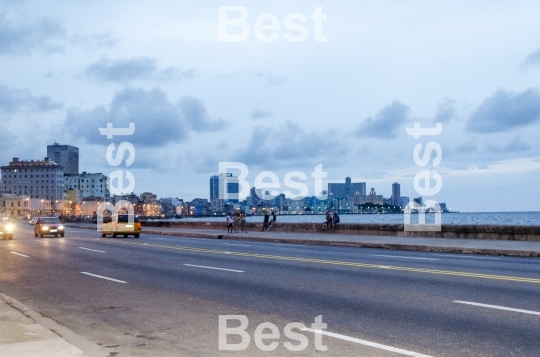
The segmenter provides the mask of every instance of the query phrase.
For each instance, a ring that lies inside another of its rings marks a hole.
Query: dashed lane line
[[[111,278],[103,276],[90,273],[86,272],[81,272],[81,274],[82,274],[98,278],[124,284],[127,284],[128,282]]]
[[[540,315],[540,312],[535,311],[518,309],[514,308],[507,307],[494,305],[472,302],[455,300],[454,303],[464,304],[469,305],[482,307],[501,310],[516,312],[534,315]]]
[[[14,254],[22,257],[29,258],[30,256],[16,252],[11,252],[9,253]]]
[[[314,333],[354,343],[376,348],[396,353],[403,355],[415,357],[431,357],[431,356],[420,353],[402,349],[369,341],[351,337],[344,335],[322,330],[310,329],[312,328],[301,328],[300,330]]]

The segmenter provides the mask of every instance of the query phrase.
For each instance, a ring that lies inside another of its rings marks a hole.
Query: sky
[[[248,169],[247,183],[268,171],[276,174],[285,192],[284,177],[291,172],[303,172],[311,195],[317,195],[311,174],[320,163],[327,175],[326,182],[344,182],[346,176],[389,198],[393,181],[401,184],[401,195],[441,201],[456,211],[540,211],[540,20],[540,1],[459,1],[446,2],[393,0],[365,1],[166,1],[141,1],[59,0],[55,2],[0,0],[0,164],[7,165],[13,157],[32,161],[46,157],[46,146],[56,142],[80,148],[80,171],[109,174],[117,170],[129,171],[135,179],[135,193],[152,192],[160,197],[177,197],[187,200],[209,197],[209,177],[219,173],[219,162],[242,162]],[[111,142],[117,149],[123,141],[133,145],[135,161],[127,168],[125,157],[120,166],[112,166],[105,155]],[[135,133],[109,139],[98,131],[109,123],[120,128],[135,123]],[[423,128],[443,127],[439,134],[415,138],[406,131],[416,124]],[[421,192],[426,183],[435,189]]]

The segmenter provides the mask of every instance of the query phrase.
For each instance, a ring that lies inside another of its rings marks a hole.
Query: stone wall
[[[405,232],[403,224],[347,224],[341,223],[337,225],[336,233],[356,235],[382,235],[386,236],[415,237],[481,239],[505,240],[528,241],[540,241],[540,226],[513,226],[491,225],[442,225],[441,232]],[[152,227],[166,227],[184,229],[226,229],[226,224],[223,222],[187,221],[142,221],[143,226]],[[278,221],[272,231],[277,232],[314,233],[331,234],[331,233],[322,232],[322,224],[302,223],[280,223]],[[247,223],[247,231],[260,231],[262,228],[262,223]]]

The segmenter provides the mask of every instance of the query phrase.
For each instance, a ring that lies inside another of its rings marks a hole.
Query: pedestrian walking
[[[240,222],[241,232],[246,233],[247,233],[246,222],[246,214],[244,210],[241,210],[240,215]]]
[[[269,215],[267,211],[265,211],[265,213],[264,218],[262,231],[264,231],[268,229]]]
[[[233,231],[233,227],[234,221],[231,215],[231,213],[228,213],[226,217],[227,225],[228,234],[229,233],[234,233]]]
[[[239,233],[240,215],[237,211],[234,215],[233,222],[234,220],[234,233]]]

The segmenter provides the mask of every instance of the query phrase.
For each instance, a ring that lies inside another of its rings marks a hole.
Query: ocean
[[[540,212],[469,212],[465,213],[442,213],[441,218],[442,224],[453,225],[511,225],[540,226]],[[340,223],[362,223],[385,224],[404,224],[404,214],[342,214],[340,217]],[[277,221],[288,223],[323,223],[324,219],[324,215],[278,215]],[[183,221],[224,221],[226,217],[201,217],[197,218],[188,217],[180,219]],[[247,217],[247,222],[263,222],[263,217],[261,216]],[[435,218],[435,214],[426,214],[426,223],[433,223]],[[418,223],[418,214],[411,214],[411,223]]]

